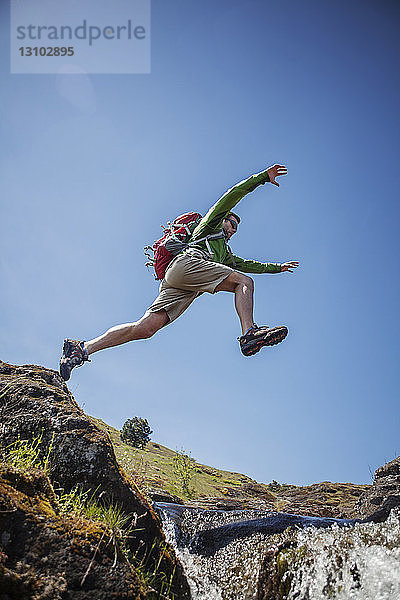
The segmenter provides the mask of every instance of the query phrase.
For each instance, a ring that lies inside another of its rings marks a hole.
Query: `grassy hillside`
[[[90,417],[97,426],[108,433],[113,444],[117,460],[128,474],[132,476],[141,488],[151,492],[162,491],[175,495],[182,496],[182,491],[179,480],[174,473],[174,458],[179,454],[155,442],[149,442],[144,450],[136,449],[122,442],[120,438],[120,432],[97,418]],[[215,497],[235,492],[244,485],[255,484],[256,482],[250,478],[239,473],[224,471],[192,461],[192,478],[190,484],[194,498]],[[266,493],[269,488],[264,485]]]
[[[182,500],[206,508],[242,508],[259,506],[268,509],[307,515],[340,517],[351,516],[353,507],[358,498],[369,486],[346,483],[335,483],[327,482],[317,483],[310,486],[296,486],[274,482],[267,484],[259,483],[247,476],[236,472],[225,471],[199,463],[192,459],[190,463],[190,494],[182,485],[182,477],[178,476],[174,467],[178,453],[151,441],[143,450],[134,448],[121,441],[120,432],[97,418],[90,417],[97,426],[108,433],[112,442],[118,462],[141,490],[150,496],[170,495]]]

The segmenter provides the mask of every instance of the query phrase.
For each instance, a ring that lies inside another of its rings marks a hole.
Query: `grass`
[[[3,451],[5,462],[17,469],[25,471],[33,468],[42,470],[48,476],[50,472],[50,457],[54,440],[54,432],[53,434],[51,442],[45,455],[43,457],[41,448],[43,432],[41,434],[33,437],[32,440],[21,440],[19,434],[16,441],[6,447]]]
[[[99,522],[104,525],[117,535],[124,533],[125,536],[128,523],[133,517],[124,513],[118,505],[110,504],[102,504],[96,496],[97,490],[93,491],[89,490],[84,491],[77,486],[67,493],[63,492],[57,495],[57,503],[59,508],[60,514],[67,515],[72,515],[78,518],[84,518],[88,520]]]
[[[77,486],[69,492],[55,493],[60,514],[102,523],[106,527],[116,536],[122,537],[126,534],[127,524],[133,518],[123,512],[117,505],[101,503],[99,499],[98,489],[85,491]],[[4,462],[18,470],[25,472],[31,469],[37,469],[43,472],[46,476],[50,476],[51,464],[50,458],[54,441],[54,432],[50,443],[44,455],[42,450],[43,432],[29,440],[24,440],[19,437],[3,450]]]
[[[108,543],[112,543],[114,550],[114,563],[111,568],[116,567],[119,551],[123,554],[128,562],[133,565],[136,573],[144,586],[150,594],[148,598],[165,598],[169,600],[173,600],[174,596],[171,592],[174,571],[169,578],[161,569],[161,562],[164,555],[170,551],[165,543],[155,540],[149,552],[140,560],[128,550],[127,541],[132,534],[137,528],[137,518],[133,515],[125,514],[118,505],[101,503],[96,495],[97,489],[93,492],[81,490],[76,486],[71,492],[58,495],[58,505],[62,514],[99,523],[106,527],[110,536]],[[88,573],[89,568],[84,578]]]
[[[161,563],[163,556],[169,552],[169,550],[166,543],[155,540],[149,552],[141,561],[137,561],[134,556],[131,562],[134,562],[136,572],[145,586],[150,592],[149,600],[153,598],[158,598],[170,600],[174,600],[175,596],[171,591],[172,586],[175,573],[175,568],[169,577],[161,569]],[[158,557],[157,561],[152,560],[155,552]]]
[[[71,518],[97,523],[105,528],[102,535],[91,562],[81,582],[81,587],[90,571],[90,570],[101,543],[106,535],[109,539],[107,545],[111,543],[114,550],[114,560],[112,568],[116,566],[119,553],[123,554],[126,560],[130,559],[128,548],[126,543],[132,532],[136,523],[133,519],[133,515],[126,514],[118,505],[112,504],[103,504],[96,495],[98,488],[94,491],[89,490],[84,491],[77,486],[67,493],[63,492],[56,496],[58,508],[61,515]],[[143,578],[138,574],[143,583]]]

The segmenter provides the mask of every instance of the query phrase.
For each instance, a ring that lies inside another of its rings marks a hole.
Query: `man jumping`
[[[291,261],[283,263],[265,263],[252,260],[246,260],[234,255],[228,246],[228,241],[237,230],[241,219],[232,210],[244,196],[260,185],[269,182],[279,187],[276,177],[288,174],[286,167],[281,165],[273,165],[261,173],[253,175],[231,188],[213,205],[194,230],[189,245],[172,260],[160,285],[158,296],[139,321],[114,326],[98,337],[88,341],[65,340],[60,365],[60,373],[64,380],[68,380],[73,368],[83,365],[89,359],[89,355],[101,350],[131,341],[149,338],[164,326],[178,318],[201,293],[206,292],[213,294],[220,291],[235,293],[235,306],[241,323],[242,335],[239,339],[240,349],[245,356],[251,356],[265,346],[272,346],[282,341],[289,332],[285,326],[271,327],[258,327],[253,321],[253,279],[242,273],[278,273],[286,271],[292,272],[299,265],[298,261]]]

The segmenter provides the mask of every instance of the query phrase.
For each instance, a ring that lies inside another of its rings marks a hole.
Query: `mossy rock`
[[[25,473],[0,464],[0,536],[2,543],[0,554],[0,588],[4,597],[13,600],[107,600],[111,598],[129,600],[143,600],[147,598],[145,586],[123,554],[119,552],[114,569],[115,549],[109,542],[109,532],[106,527],[84,520],[61,516],[58,512],[54,492],[48,478],[39,471],[33,470]]]
[[[83,411],[76,402],[58,373],[37,365],[14,366],[0,361],[0,406],[2,414],[2,427],[0,433],[0,445],[5,447],[19,439],[31,440],[36,436],[41,435],[44,456],[52,444],[51,460],[51,480],[67,492],[77,485],[83,490],[90,490],[102,496],[103,501],[119,505],[125,514],[131,515],[133,520],[140,517],[140,524],[127,542],[130,551],[139,558],[147,558],[149,567],[159,565],[159,570],[172,579],[172,588],[179,598],[190,598],[190,592],[181,566],[172,549],[165,551],[166,543],[159,518],[145,497],[127,476],[116,459],[109,431],[100,429]]]

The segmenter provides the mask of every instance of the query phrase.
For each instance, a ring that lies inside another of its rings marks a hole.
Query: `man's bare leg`
[[[235,293],[235,306],[241,322],[242,330],[243,335],[239,339],[241,351],[246,356],[251,356],[256,353],[264,346],[272,346],[277,344],[284,340],[288,332],[287,327],[283,326],[272,327],[272,328],[266,326],[260,327],[255,326],[253,318],[253,301],[254,285],[251,278],[238,272],[232,272],[222,283],[217,286],[216,291],[229,291]]]
[[[108,329],[105,333],[98,337],[85,342],[85,347],[89,355],[100,350],[123,344],[130,341],[149,338],[153,335],[167,323],[169,319],[165,310],[155,312],[151,312],[147,311],[141,319],[135,322],[118,325]]]
[[[251,278],[243,274],[234,271],[222,282],[217,286],[216,291],[227,291],[235,293],[235,307],[240,320],[243,334],[254,326],[253,311],[253,302],[254,284]]]

